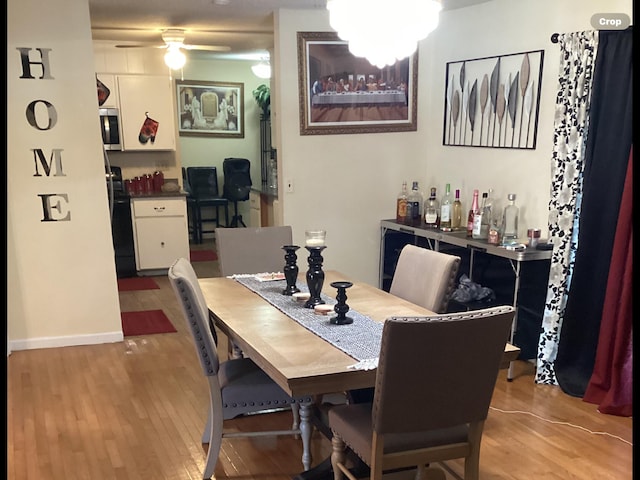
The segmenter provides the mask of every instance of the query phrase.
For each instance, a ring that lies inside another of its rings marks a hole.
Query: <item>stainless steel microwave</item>
[[[106,150],[122,150],[121,139],[121,131],[119,110],[116,108],[100,108],[99,111],[100,121],[100,125],[103,143]]]

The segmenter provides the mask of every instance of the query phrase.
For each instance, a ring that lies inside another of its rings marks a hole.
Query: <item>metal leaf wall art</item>
[[[537,132],[540,91],[544,54],[543,50],[525,52],[458,61],[447,63],[444,123],[443,134],[443,145],[456,146],[473,146],[495,148],[535,149]]]

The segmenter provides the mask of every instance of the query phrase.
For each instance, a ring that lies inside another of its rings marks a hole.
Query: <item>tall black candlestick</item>
[[[321,254],[326,247],[327,246],[308,246],[304,247],[310,252],[308,259],[309,270],[307,271],[306,278],[309,291],[310,297],[305,303],[305,308],[314,308],[316,305],[325,303],[320,296],[325,276],[322,267],[323,258]]]
[[[349,307],[346,303],[347,298],[346,289],[352,286],[352,282],[344,281],[331,282],[331,286],[337,289],[337,294],[336,298],[337,302],[333,310],[337,313],[337,316],[330,319],[330,323],[340,325],[349,324],[353,323],[353,319],[345,315],[349,311]]]
[[[284,274],[287,284],[282,293],[284,295],[293,295],[291,294],[301,291],[296,287],[296,282],[299,271],[297,264],[297,257],[296,252],[300,247],[296,245],[286,245],[281,248],[285,251],[285,259]]]

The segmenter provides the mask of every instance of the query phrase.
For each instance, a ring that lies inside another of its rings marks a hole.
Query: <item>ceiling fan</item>
[[[162,39],[165,44],[156,43],[121,44],[115,46],[118,48],[165,48],[169,50],[185,49],[186,50],[197,50],[223,52],[227,52],[231,50],[230,46],[218,45],[202,45],[188,44],[184,43],[185,35],[185,30],[172,28],[173,29],[167,29],[162,32]]]

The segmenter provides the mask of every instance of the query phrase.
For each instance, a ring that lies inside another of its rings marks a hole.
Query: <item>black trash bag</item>
[[[459,303],[480,302],[486,302],[488,303],[495,300],[495,294],[493,290],[487,287],[484,287],[479,284],[472,281],[469,278],[466,274],[462,274],[459,281],[459,286],[452,294],[451,299]]]

